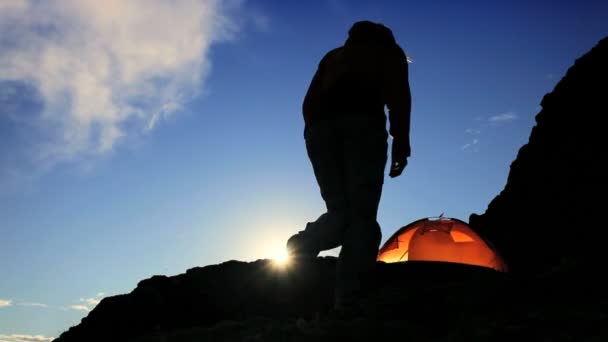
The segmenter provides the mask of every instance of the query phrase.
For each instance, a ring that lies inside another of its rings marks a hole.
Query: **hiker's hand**
[[[389,177],[394,178],[400,176],[407,165],[407,160],[409,153],[409,147],[405,145],[399,140],[393,140],[392,145],[392,151],[391,155],[392,159],[391,166],[389,174]]]
[[[400,176],[407,165],[407,159],[405,158],[401,161],[397,161],[393,160],[391,164],[391,168],[389,174],[390,177],[393,178]]]

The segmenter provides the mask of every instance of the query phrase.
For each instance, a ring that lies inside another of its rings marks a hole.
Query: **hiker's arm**
[[[399,48],[399,55],[394,62],[392,70],[388,71],[387,100],[387,105],[390,127],[389,132],[394,141],[398,142],[402,149],[401,151],[405,157],[409,157],[411,152],[410,147],[410,137],[409,139],[410,130],[411,95],[409,83],[408,65],[405,53]]]
[[[389,132],[393,139],[392,144],[392,161],[389,176],[396,177],[400,175],[407,164],[407,158],[411,155],[410,140],[410,124],[411,102],[411,95],[409,83],[409,76],[407,59],[404,52],[399,48],[393,59],[387,74],[386,96],[390,128]]]
[[[319,64],[319,65],[315,73],[305,96],[302,109],[305,122],[309,123],[312,117],[319,115],[318,111],[320,110],[321,104],[321,99],[322,81],[321,83],[323,68],[323,59]]]

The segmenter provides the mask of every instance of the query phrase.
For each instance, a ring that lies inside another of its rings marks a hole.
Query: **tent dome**
[[[439,218],[423,218],[401,228],[389,238],[379,251],[377,260],[389,263],[408,261],[440,261],[474,265],[492,268],[498,271],[507,272],[507,267],[504,261],[490,243],[482,238],[466,223],[458,219],[441,217]]]

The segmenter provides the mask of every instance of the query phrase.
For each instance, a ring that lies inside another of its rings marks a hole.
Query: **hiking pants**
[[[384,179],[384,171],[387,160],[387,142],[386,119],[382,118],[359,115],[336,117],[317,122],[306,129],[305,133],[306,147],[327,211],[316,220],[307,224],[304,234],[319,242],[322,250],[331,249],[342,245],[337,266],[336,301],[357,293],[365,284],[365,278],[373,273],[381,237],[381,230],[376,218]]]

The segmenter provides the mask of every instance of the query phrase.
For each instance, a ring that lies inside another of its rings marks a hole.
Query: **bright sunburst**
[[[270,256],[273,261],[273,263],[279,266],[284,266],[288,264],[289,262],[289,256],[285,247],[286,246],[277,246],[271,251]]]

